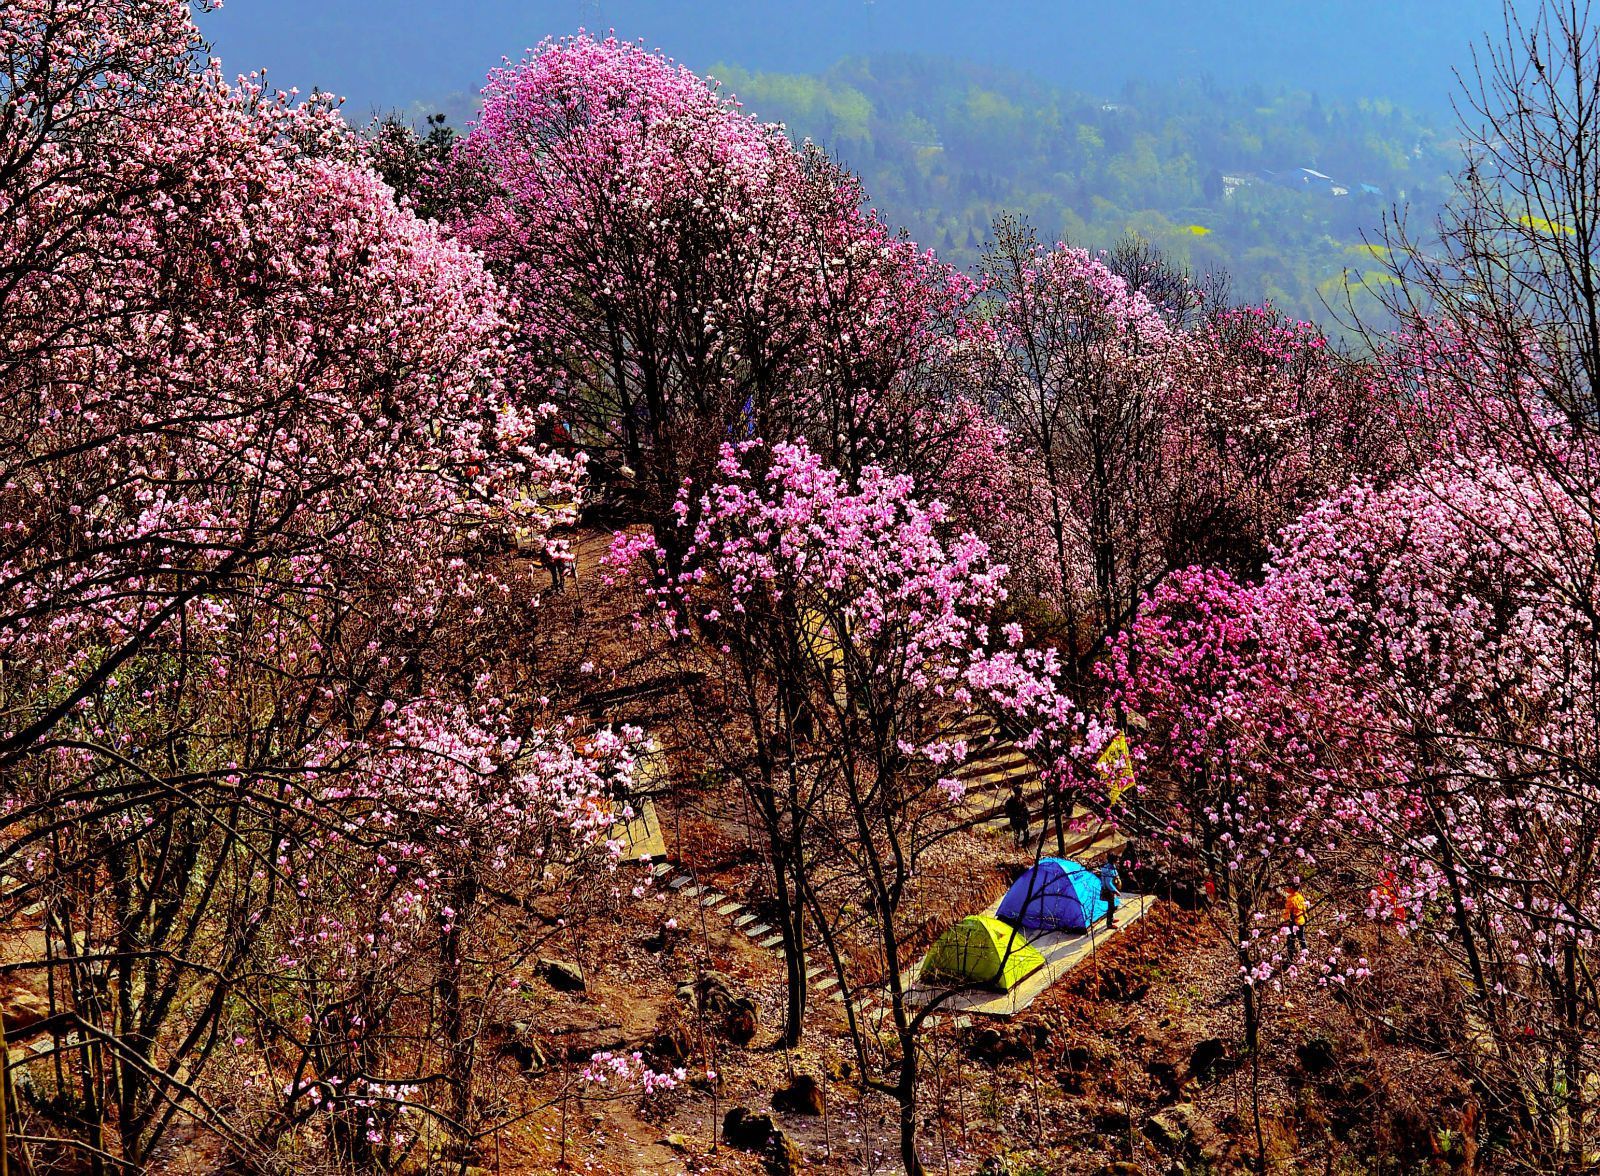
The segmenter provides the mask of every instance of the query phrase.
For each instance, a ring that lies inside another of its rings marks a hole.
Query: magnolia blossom
[[[608,1051],[595,1053],[580,1072],[580,1077],[585,1083],[620,1093],[631,1088],[646,1096],[665,1090],[674,1089],[687,1078],[687,1071],[681,1066],[668,1071],[657,1071],[645,1063],[641,1053],[624,1054]]]

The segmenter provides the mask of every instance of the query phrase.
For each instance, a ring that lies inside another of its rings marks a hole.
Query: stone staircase
[[[1003,809],[1013,781],[1022,782],[1035,838],[1045,811],[1045,793],[1037,770],[1017,746],[1004,738],[988,716],[970,715],[953,724],[950,732],[966,736],[970,759],[954,773],[966,785],[959,828],[979,829],[1010,839],[1010,831]],[[710,887],[701,887],[683,866],[666,859],[649,867],[653,882],[727,920],[758,947],[781,953],[782,935],[762,920],[739,900]],[[827,994],[832,1002],[842,1004],[848,997],[856,1013],[876,1023],[888,1014],[875,988],[851,994],[841,989],[826,959],[808,958],[807,975],[813,994]],[[1096,820],[1066,833],[1066,856],[1090,866],[1123,847],[1127,839]],[[1089,813],[1078,807],[1072,815],[1074,825],[1088,821]],[[1046,837],[1046,852],[1053,850],[1053,837]],[[956,1017],[958,1026],[971,1022],[967,1016]]]
[[[1039,825],[1046,815],[1046,796],[1038,771],[1025,754],[999,732],[992,719],[982,715],[969,715],[951,726],[950,733],[966,736],[970,759],[953,773],[965,786],[962,828],[978,828],[1009,838],[1011,832],[1003,809],[1013,783],[1020,783],[1029,808],[1030,836],[1036,839]],[[1067,829],[1064,856],[1088,865],[1094,865],[1126,844],[1126,839],[1079,806],[1075,806],[1068,819],[1073,828]],[[1054,836],[1046,838],[1046,853],[1055,853]]]
[[[689,872],[675,863],[665,861],[652,866],[650,872],[653,882],[731,922],[734,927],[759,947],[779,954],[782,949],[782,935],[773,927],[763,922],[740,901],[712,888],[698,885]],[[832,1003],[842,1004],[847,997],[836,976],[831,974],[829,962],[819,954],[808,956],[806,975],[813,995],[827,995]],[[859,1015],[883,1016],[885,1012],[874,992],[858,993],[852,1004]]]

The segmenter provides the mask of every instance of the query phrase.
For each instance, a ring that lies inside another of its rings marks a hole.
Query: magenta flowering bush
[[[665,553],[648,535],[618,534],[609,555],[612,566],[642,576],[648,599],[646,618],[668,636],[682,641],[703,632],[721,653],[746,660],[739,674],[762,677],[756,705],[777,705],[786,726],[805,714],[809,738],[847,741],[868,716],[856,713],[869,697],[877,713],[871,740],[888,759],[876,768],[886,776],[908,770],[911,760],[942,769],[960,762],[965,748],[939,734],[947,716],[973,703],[965,672],[974,648],[984,640],[983,615],[1004,597],[1005,567],[989,562],[987,547],[971,533],[943,539],[944,507],[915,500],[911,478],[868,466],[854,485],[803,445],[749,441],[723,446],[716,483],[702,495],[680,571],[672,572]],[[684,487],[676,511],[689,527],[691,488]],[[955,794],[954,782],[943,776],[938,787],[947,797]],[[885,790],[871,804],[892,804],[895,794]],[[867,791],[893,789],[886,778]]]
[[[724,447],[715,484],[704,497],[691,554],[700,568],[680,574],[680,582],[703,580],[708,571],[729,587],[733,611],[814,604],[820,609],[819,639],[838,644],[844,675],[902,674],[917,689],[943,690],[957,675],[943,663],[967,647],[974,629],[973,614],[1002,598],[1005,567],[989,565],[987,547],[967,533],[945,543],[938,535],[945,509],[938,503],[916,503],[911,479],[868,466],[855,488],[801,444],[774,446],[764,453],[758,441]],[[858,666],[858,648],[893,647],[894,665],[877,658]]]
[[[1169,868],[1210,878],[1221,900],[1213,914],[1233,942],[1247,989],[1284,974],[1340,983],[1361,961],[1341,961],[1336,935],[1339,923],[1365,908],[1369,889],[1326,889],[1319,896],[1319,926],[1327,930],[1304,953],[1289,948],[1281,912],[1284,888],[1362,870],[1358,833],[1387,826],[1410,813],[1377,718],[1341,666],[1338,655],[1312,614],[1273,585],[1241,585],[1223,572],[1196,568],[1176,575],[1149,598],[1133,627],[1119,638],[1104,670],[1114,707],[1138,720],[1143,764],[1127,818]],[[1247,1033],[1254,1035],[1259,1011],[1254,994],[1246,992]],[[1379,867],[1369,861],[1366,876],[1375,880]]]
[[[1314,946],[1309,959],[1286,953],[1277,893],[1290,880],[1317,887],[1317,922],[1331,939],[1343,925],[1368,919],[1439,945],[1460,971],[1502,1056],[1505,1075],[1536,1102],[1553,1097],[1539,1075],[1559,1049],[1573,1065],[1589,1066],[1588,1048],[1560,1035],[1569,966],[1591,941],[1594,915],[1586,842],[1596,800],[1587,771],[1592,727],[1581,718],[1590,689],[1595,635],[1573,598],[1592,516],[1556,479],[1482,455],[1444,460],[1380,489],[1359,483],[1320,504],[1286,530],[1262,583],[1250,586],[1207,568],[1180,573],[1152,595],[1105,665],[1115,707],[1140,718],[1143,777],[1129,822],[1163,841],[1171,859],[1212,875],[1250,988],[1305,973],[1336,982],[1369,974],[1372,962]]]
[[[970,533],[947,534],[943,506],[918,501],[911,478],[868,465],[855,479],[829,467],[807,445],[749,441],[722,446],[715,483],[701,490],[684,486],[677,515],[691,534],[676,568],[653,542],[619,536],[612,558],[631,561],[647,600],[641,618],[706,673],[705,697],[696,700],[709,756],[745,790],[761,823],[789,968],[785,1039],[798,1041],[805,1011],[807,934],[814,928],[844,990],[879,989],[891,1014],[899,1054],[892,1064],[880,1061],[854,1008],[846,1013],[861,1073],[901,1105],[901,1157],[915,1166],[918,1037],[930,1009],[907,1002],[904,911],[919,883],[919,863],[962,824],[961,787],[953,772],[969,751],[949,725],[975,704],[966,669],[986,641],[985,615],[1004,598],[1005,567],[990,562],[987,546]],[[872,911],[881,972],[866,971],[848,939],[866,928],[848,913],[863,905]]]
[[[1591,942],[1597,914],[1587,844],[1600,798],[1587,766],[1596,754],[1585,699],[1591,697],[1596,639],[1591,613],[1578,603],[1590,591],[1592,511],[1550,475],[1481,458],[1446,460],[1381,492],[1361,487],[1320,506],[1287,532],[1272,575],[1283,591],[1312,607],[1362,691],[1393,756],[1405,804],[1397,819],[1352,827],[1400,871],[1402,902],[1472,981],[1485,1021],[1505,1052],[1509,1075],[1532,1100],[1557,1099],[1539,1075],[1556,1053],[1583,1069],[1593,1064],[1588,1045],[1562,1033],[1569,969]]]

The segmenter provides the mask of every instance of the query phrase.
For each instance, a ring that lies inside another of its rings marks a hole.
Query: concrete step
[[[976,762],[969,761],[958,768],[957,773],[960,778],[971,780],[1011,774],[1034,769],[1034,761],[1018,752],[1003,756],[996,756]]]
[[[1008,789],[1012,781],[1022,782],[1025,787],[1031,782],[1038,781],[1040,773],[1032,761],[1000,765],[959,777],[968,792],[973,793],[1003,787]]]
[[[956,769],[954,775],[956,779],[967,779],[973,776],[980,776],[1032,765],[1032,760],[1014,748],[1003,745],[987,752],[983,752],[970,758]]]
[[[991,809],[997,805],[1002,805],[1009,796],[1012,779],[998,781],[976,788],[968,788],[963,796],[962,807]],[[1044,783],[1036,777],[1016,779],[1021,784],[1024,798],[1030,803],[1041,803],[1047,794]]]
[[[684,886],[688,885],[691,880],[690,875],[679,875],[671,880],[668,884],[670,888],[681,891]]]
[[[945,734],[958,735],[986,734],[996,729],[994,722],[989,716],[980,714],[970,714],[953,721],[945,730]]]
[[[1014,782],[1021,783],[1025,788],[1039,784],[1039,772],[1029,764],[1027,765],[984,776],[968,778],[961,780],[968,796],[976,796],[1008,792]]]
[[[735,902],[731,902],[716,908],[715,913],[720,916],[728,916],[743,909],[741,903]]]
[[[1044,784],[1037,771],[1030,767],[1019,769],[1006,773],[963,781],[965,795],[970,798],[988,797],[1008,794],[1013,784],[1020,784],[1026,792],[1044,789]]]
[[[1097,863],[1121,851],[1128,843],[1128,837],[1115,832],[1107,830],[1085,840],[1076,847],[1069,846],[1071,856],[1081,861],[1086,865]]]
[[[775,934],[767,939],[760,942],[759,946],[764,948],[771,949],[781,945],[782,941],[782,934]]]
[[[853,998],[849,998],[849,993],[841,987],[830,993],[828,998],[831,1002],[842,1005],[848,1000],[849,1005],[859,1016],[868,1013],[876,1006],[871,995],[858,995]]]
[[[999,820],[1001,823],[1005,823],[1004,800],[986,803],[980,797],[980,803],[968,809],[965,819],[966,824],[972,825]],[[1044,796],[1042,790],[1036,790],[1032,793],[1024,792],[1024,798],[1029,803],[1030,823],[1037,823],[1042,817],[1045,811]]]
[[[744,933],[750,938],[754,940],[758,940],[773,929],[768,925],[763,923],[759,923],[752,925],[748,925],[743,928]]]

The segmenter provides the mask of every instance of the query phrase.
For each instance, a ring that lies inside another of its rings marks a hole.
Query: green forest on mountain
[[[1003,210],[1027,216],[1043,236],[1097,249],[1136,234],[1199,276],[1227,273],[1235,300],[1272,302],[1288,313],[1324,321],[1377,309],[1376,288],[1390,279],[1374,256],[1386,214],[1405,213],[1414,229],[1431,225],[1461,158],[1454,132],[1385,100],[1322,101],[1309,77],[1304,91],[1228,90],[1205,77],[1130,85],[1111,97],[1055,89],[1017,72],[931,57],[898,55],[848,58],[820,76],[750,72],[729,64],[709,71],[756,116],[785,123],[792,135],[821,143],[861,176],[869,197],[890,222],[964,268],[977,262],[992,221]],[[1313,169],[1332,182],[1290,180],[1297,169]]]
[[[1317,321],[1336,333],[1355,318],[1382,324],[1381,288],[1391,283],[1382,242],[1386,221],[1403,216],[1412,238],[1426,241],[1462,161],[1457,129],[1386,99],[1324,100],[1309,77],[1304,89],[1229,88],[1206,76],[1134,83],[1109,96],[1062,90],[1020,71],[926,55],[848,57],[820,75],[752,71],[727,63],[707,71],[751,113],[823,146],[860,177],[868,199],[893,224],[946,260],[969,270],[978,264],[994,220],[1004,212],[1026,217],[1043,238],[1106,250],[1130,236],[1142,239],[1198,278],[1226,276],[1232,301],[1272,304],[1289,315]],[[450,126],[465,127],[475,118],[476,98],[458,93],[439,103],[414,105],[404,121],[443,111]]]

